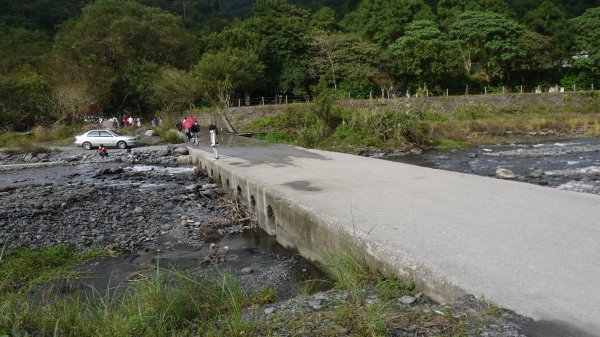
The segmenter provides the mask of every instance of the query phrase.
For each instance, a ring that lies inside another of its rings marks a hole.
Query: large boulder
[[[191,158],[189,155],[184,155],[177,157],[177,163],[181,165],[187,165],[192,163]]]
[[[143,134],[147,137],[153,137],[154,135],[154,131],[152,130],[148,130]]]
[[[189,151],[187,147],[176,147],[173,152],[174,154],[183,155],[188,155]]]
[[[148,127],[144,126],[142,126],[135,130],[135,134],[138,136],[145,134],[148,130],[151,130]]]
[[[157,156],[160,157],[164,157],[169,156],[170,152],[169,148],[162,148],[157,151]]]
[[[497,168],[496,173],[495,171],[496,177],[503,179],[516,179],[517,177],[511,170],[502,168]]]

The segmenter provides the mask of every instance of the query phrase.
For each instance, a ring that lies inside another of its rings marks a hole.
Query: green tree
[[[2,125],[9,128],[13,128],[26,127],[30,126],[44,116],[46,109],[46,103],[50,90],[50,85],[31,65],[24,65],[16,72],[8,76],[0,76],[0,113]]]
[[[538,82],[541,80],[540,76],[541,72],[552,67],[554,60],[552,56],[553,46],[552,38],[535,32],[525,32],[519,40],[519,45],[523,52],[523,57],[520,58],[517,64],[520,69],[526,72],[533,72],[535,75],[535,81]]]
[[[268,54],[266,41],[258,34],[254,32],[246,30],[241,27],[230,27],[232,28],[227,28],[220,32],[214,32],[200,37],[203,51],[208,52],[213,52],[234,49],[244,50],[248,52],[256,54],[262,57],[266,56]]]
[[[569,21],[572,28],[573,48],[572,50],[574,54],[573,63],[581,69],[589,71],[596,76],[600,76],[600,7],[586,10],[583,15]]]
[[[545,0],[536,8],[526,14],[524,22],[533,30],[543,35],[552,36],[557,34],[561,30],[566,29],[566,22],[565,15],[562,9],[550,0]]]
[[[51,43],[49,38],[44,32],[28,30],[23,28],[10,28],[0,24],[0,75],[9,73],[18,70],[23,64],[30,64],[38,66],[51,49]]]
[[[312,50],[313,58],[312,66],[311,70],[314,77],[320,77],[325,79],[337,89],[338,84],[342,82],[358,84],[360,86],[371,86],[381,84],[379,80],[383,77],[382,73],[391,68],[391,62],[388,52],[376,44],[364,41],[354,34],[350,33],[332,33],[320,30],[316,30],[312,35],[314,41]]]
[[[512,67],[519,57],[523,57],[523,51],[520,46],[519,41],[525,30],[521,25],[514,21],[496,13],[468,11],[460,15],[450,28],[450,35],[458,41],[463,59],[463,63],[467,74],[474,75],[473,64],[478,64],[481,68],[481,78],[489,83],[492,79],[509,80]]]
[[[242,23],[240,28],[256,34],[262,38],[269,53],[260,60],[266,67],[266,89],[272,92],[276,90],[289,92],[293,91],[297,93],[303,92],[307,89],[309,79],[306,67],[308,56],[308,41],[307,34],[309,29],[308,20],[308,11],[290,4],[283,0],[257,0],[253,8],[254,15]]]
[[[0,20],[12,27],[19,27],[31,30],[40,30],[52,35],[60,24],[81,14],[81,9],[92,0],[25,0],[21,1],[7,0],[0,0]]]
[[[213,104],[218,105],[229,106],[232,94],[237,91],[249,91],[261,80],[264,69],[256,54],[248,54],[247,52],[235,49],[205,53],[194,68],[194,72],[197,77],[199,87],[204,94],[206,99]]]
[[[325,30],[330,31],[334,31],[339,29],[339,26],[337,22],[337,17],[336,13],[332,8],[328,7],[323,7],[311,15],[310,26],[315,29]]]
[[[401,37],[405,29],[405,25],[415,20],[433,19],[434,16],[430,7],[422,0],[362,0],[355,11],[348,14],[343,22],[344,27],[362,37],[386,47]]]
[[[424,84],[436,84],[440,81],[455,75],[460,71],[461,60],[457,42],[450,39],[446,34],[441,32],[439,28],[435,22],[427,20],[413,22],[407,26],[405,35],[397,40],[394,44],[390,45],[389,49],[392,55],[396,57],[399,63],[400,74],[407,76],[418,81],[419,85]]]
[[[510,18],[514,17],[515,15],[514,11],[506,0],[440,0],[437,4],[437,12],[440,23],[442,27],[447,28],[451,26],[462,13],[469,11],[483,11],[496,13],[504,16]]]
[[[170,67],[163,67],[152,81],[149,88],[150,94],[149,101],[162,110],[187,109],[194,106],[195,102],[197,102],[201,95],[199,82],[192,73],[187,71]]]
[[[143,107],[144,102],[140,102],[141,96],[129,82],[141,63],[146,62],[186,69],[192,62],[195,52],[191,36],[182,26],[180,19],[164,11],[154,8],[149,8],[130,0],[99,0],[86,7],[81,18],[63,26],[57,39],[57,55],[76,67],[70,71],[82,71],[88,76],[87,80],[94,83],[94,95],[100,102],[118,109]],[[111,98],[110,102],[105,101],[107,97]],[[101,92],[109,88],[110,92]]]

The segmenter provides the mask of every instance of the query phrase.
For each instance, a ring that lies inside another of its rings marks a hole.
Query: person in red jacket
[[[105,158],[103,157],[108,157],[108,153],[105,147],[101,144],[98,149],[98,153],[100,157]]]

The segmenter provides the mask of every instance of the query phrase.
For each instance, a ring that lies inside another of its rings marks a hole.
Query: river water
[[[579,139],[579,140],[533,144],[521,144],[495,145],[453,149],[447,149],[435,148],[419,154],[402,154],[386,156],[383,159],[438,169],[495,177],[497,168],[502,168],[510,170],[516,175],[516,180],[566,190],[596,194],[600,194],[600,139]]]

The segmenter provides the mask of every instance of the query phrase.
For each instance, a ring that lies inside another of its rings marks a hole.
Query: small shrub
[[[161,144],[178,144],[183,142],[183,139],[181,135],[178,131],[171,129],[165,132],[160,134],[161,140],[158,142]]]
[[[27,136],[20,135],[14,132],[8,132],[1,135],[0,136],[0,147],[13,146],[16,142],[18,140]]]
[[[491,106],[484,104],[464,104],[456,107],[453,113],[454,119],[461,120],[471,120],[482,119],[491,116]]]
[[[410,282],[409,284],[405,284],[392,275],[387,275],[380,280],[375,286],[374,290],[378,295],[381,300],[385,302],[396,299],[400,297],[405,295],[409,295],[414,296],[416,292],[416,287],[414,282]]]
[[[40,153],[49,153],[51,149],[35,144],[31,138],[21,137],[13,141],[10,141],[6,146],[12,148],[7,148],[2,152],[12,154],[27,153],[31,153],[35,154]]]
[[[293,139],[286,132],[282,131],[274,131],[276,132],[269,133],[265,135],[256,135],[252,138],[264,140],[270,142],[276,143],[291,144],[293,143]]]
[[[33,135],[34,139],[38,142],[44,142],[48,141],[53,140],[53,136],[49,130],[43,126],[39,125],[40,126],[36,126],[33,130]]]
[[[444,122],[448,121],[448,117],[443,114],[431,109],[425,109],[418,113],[419,120],[425,121]]]

